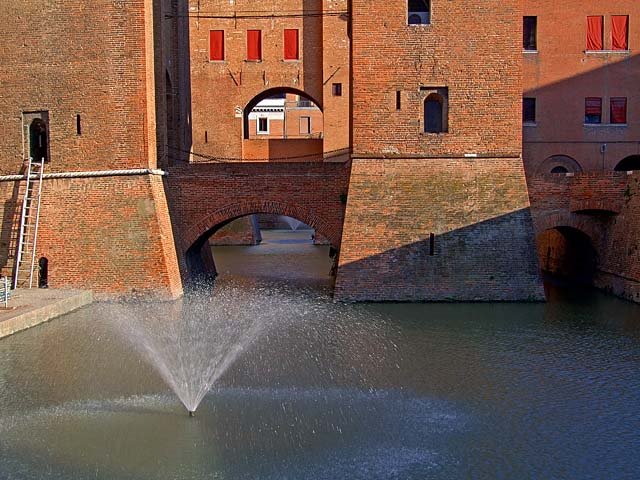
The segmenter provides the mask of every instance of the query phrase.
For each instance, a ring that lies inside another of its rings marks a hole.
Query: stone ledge
[[[0,339],[23,330],[30,328],[71,312],[89,304],[93,302],[93,296],[91,291],[73,290],[27,289],[17,289],[9,300],[9,309],[0,309]]]

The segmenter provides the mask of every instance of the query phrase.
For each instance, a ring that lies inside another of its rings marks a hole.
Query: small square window
[[[537,51],[537,16],[524,16],[523,19],[523,49],[529,51]]]
[[[342,96],[342,83],[333,83],[332,86],[332,95],[335,96]]]
[[[311,134],[311,118],[309,117],[300,117],[300,134],[306,135]]]
[[[430,24],[430,0],[408,0],[408,15],[407,20],[409,25],[419,25]]]
[[[264,117],[262,117],[257,119],[257,133],[260,134],[268,134],[269,132],[269,123],[268,118]]]
[[[610,124],[627,124],[627,97],[612,97],[610,100]]]
[[[602,124],[602,97],[586,97],[585,100],[585,117],[584,124]]]
[[[522,107],[523,115],[523,123],[536,123],[536,98],[529,97],[525,97],[523,100],[523,109]]]

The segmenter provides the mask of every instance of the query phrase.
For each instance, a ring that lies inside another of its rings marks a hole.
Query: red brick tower
[[[356,300],[515,300],[543,298],[536,260],[529,203],[521,153],[521,13],[519,0],[422,0],[416,1],[352,0],[353,162],[336,289],[337,298]]]

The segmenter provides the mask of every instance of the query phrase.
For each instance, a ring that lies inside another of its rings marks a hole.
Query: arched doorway
[[[589,235],[576,228],[568,226],[559,226],[544,231],[537,237],[537,244],[541,268],[544,274],[574,283],[586,285],[592,285],[597,266],[597,252]]]
[[[618,163],[614,169],[616,171],[627,171],[640,170],[640,155],[632,155],[625,158]]]
[[[259,94],[248,103],[243,112],[243,160],[257,160],[282,161],[299,159],[308,161],[315,156],[322,160],[323,149],[324,125],[322,109],[318,102],[303,91],[290,88],[273,88]]]

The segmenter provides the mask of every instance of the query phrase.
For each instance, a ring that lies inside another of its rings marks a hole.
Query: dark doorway
[[[36,118],[31,123],[29,129],[29,155],[33,160],[38,161],[44,160],[45,162],[49,160],[48,155],[48,135],[46,122],[42,119]]]

